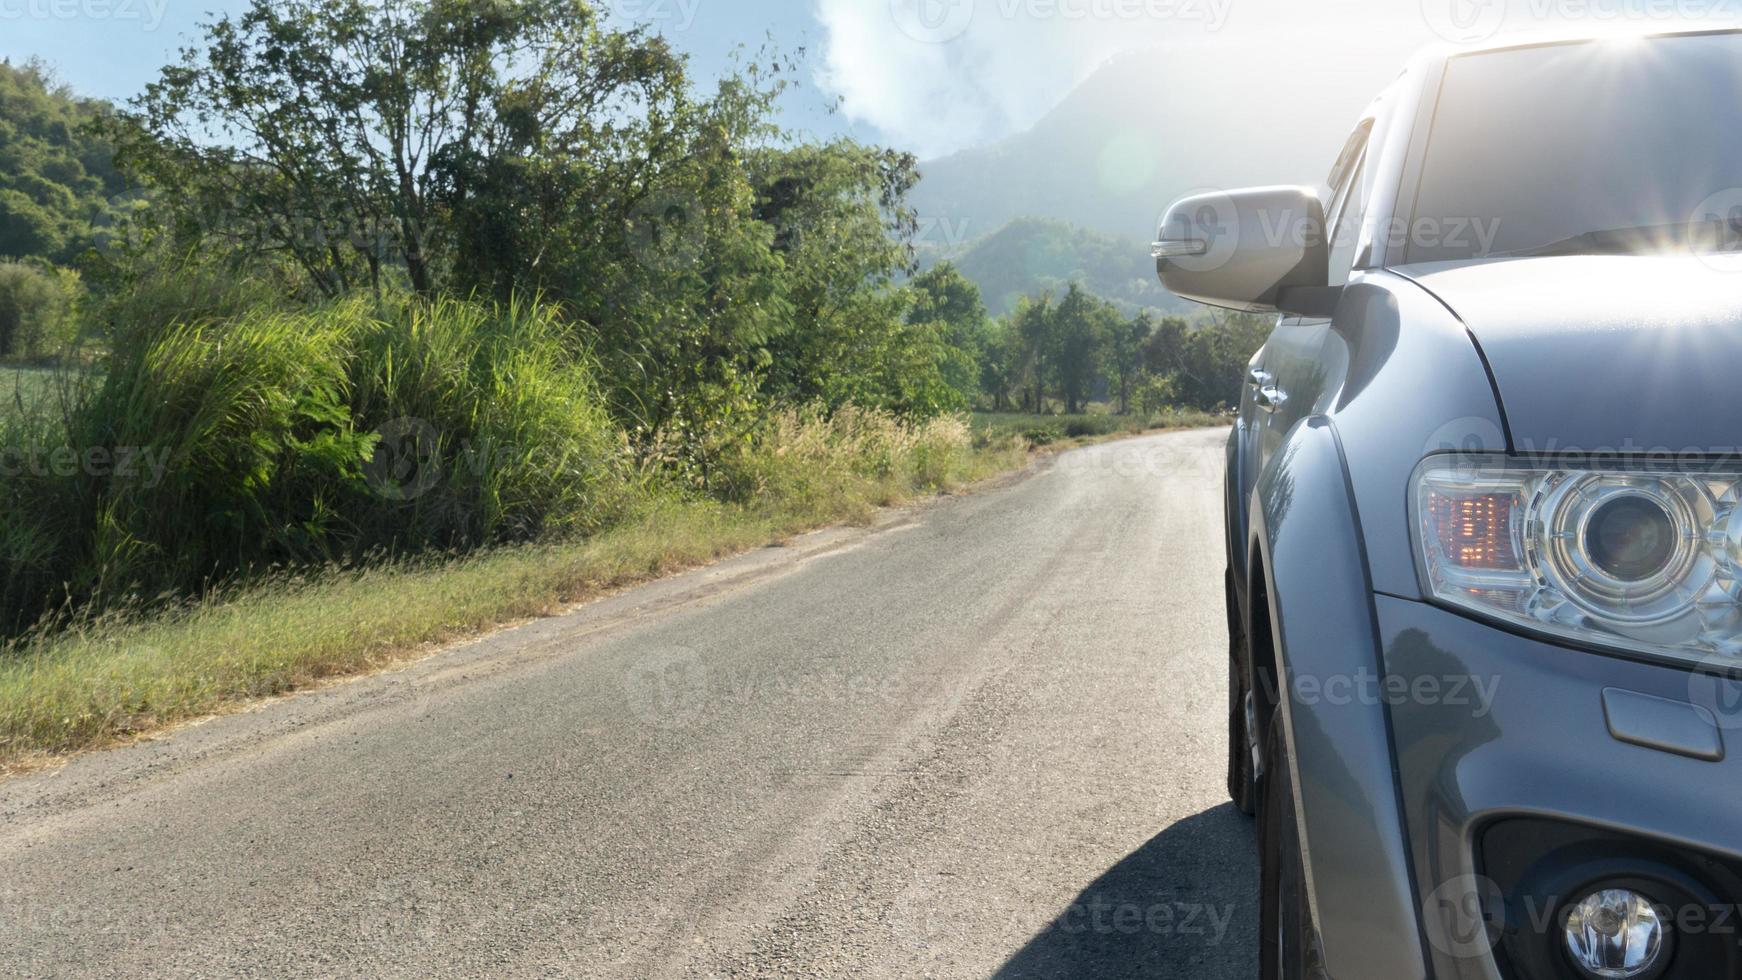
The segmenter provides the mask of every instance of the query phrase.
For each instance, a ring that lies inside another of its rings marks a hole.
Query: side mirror
[[[1255,313],[1280,312],[1329,317],[1342,290],[1328,289],[1329,246],[1323,203],[1312,189],[1291,186],[1262,188],[1197,195],[1175,203],[1166,214],[1152,251],[1161,281],[1171,291],[1184,298],[1214,306]]]

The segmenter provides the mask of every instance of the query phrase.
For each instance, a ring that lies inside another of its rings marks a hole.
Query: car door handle
[[[1259,407],[1266,412],[1273,413],[1284,406],[1288,400],[1288,394],[1273,385],[1268,385],[1259,389],[1256,398]]]
[[[1272,385],[1275,379],[1271,374],[1259,369],[1253,369],[1249,372],[1248,381],[1249,386],[1256,390]]]

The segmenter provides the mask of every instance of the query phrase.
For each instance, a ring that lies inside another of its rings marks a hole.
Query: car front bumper
[[[1742,901],[1742,895],[1728,894],[1724,867],[1742,862],[1742,729],[1742,715],[1700,711],[1687,705],[1711,707],[1724,682],[1675,667],[1595,654],[1517,635],[1428,604],[1381,596],[1374,601],[1387,682],[1374,689],[1388,707],[1425,947],[1434,976],[1443,980],[1537,980],[1540,970],[1519,964],[1511,943],[1558,943],[1560,924],[1549,914],[1526,917],[1500,899],[1515,886],[1510,873],[1485,865],[1484,842],[1492,828],[1512,821],[1567,828],[1571,839],[1589,835],[1586,847],[1621,863],[1646,850],[1708,870],[1720,902]],[[1624,740],[1615,733],[1641,742],[1637,720],[1617,716],[1618,696],[1628,704],[1667,705],[1669,721],[1689,722],[1649,745]],[[1719,747],[1717,760],[1702,739],[1702,726]],[[1474,910],[1482,910],[1486,923],[1470,921]]]

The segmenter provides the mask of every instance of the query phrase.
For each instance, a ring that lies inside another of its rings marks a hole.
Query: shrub
[[[226,263],[206,260],[197,255],[176,255],[159,248],[148,247],[95,277],[104,300],[93,313],[93,325],[117,349],[151,342],[172,326],[235,319],[257,312],[294,309],[293,284],[285,277],[271,277],[271,268],[252,267],[243,275]]]
[[[13,421],[0,445],[41,458],[58,448],[78,466],[42,468],[0,491],[0,559],[8,578],[0,624],[17,629],[62,600],[101,608],[190,594],[231,576],[276,565],[353,564],[374,554],[469,548],[560,531],[597,528],[624,505],[624,442],[604,413],[587,357],[564,346],[565,330],[550,310],[529,305],[498,308],[451,302],[380,307],[355,299],[302,313],[257,312],[231,319],[175,324],[115,350],[99,388],[62,423]],[[123,452],[140,465],[125,475],[113,463]]]
[[[1154,416],[1177,405],[1177,386],[1172,375],[1145,374],[1140,379],[1137,385],[1135,396],[1136,403],[1144,414]]]
[[[46,268],[18,262],[0,261],[0,360],[43,360],[61,352],[75,340],[78,302],[82,291],[76,271]]]
[[[1123,431],[1128,428],[1128,421],[1116,416],[1080,416],[1071,418],[1066,422],[1064,433],[1067,438],[1075,438],[1104,436]]]
[[[552,531],[596,530],[625,507],[625,440],[606,413],[591,356],[570,346],[573,334],[552,307],[520,302],[493,307],[444,300],[429,304],[413,302],[359,331],[350,407],[358,428],[383,436],[366,475],[378,502],[372,509],[370,539],[379,545],[464,546],[527,538]]]
[[[953,416],[921,421],[907,420],[887,412],[846,406],[831,413],[815,407],[803,410],[785,410],[771,416],[736,452],[721,457],[714,474],[716,492],[730,502],[777,501],[802,511],[829,509],[844,495],[856,496],[868,503],[879,503],[907,492],[947,487],[957,480],[973,454],[973,441],[967,422]]]

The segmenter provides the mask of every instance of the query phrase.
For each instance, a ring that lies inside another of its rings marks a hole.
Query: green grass
[[[437,644],[455,641],[504,622],[550,614],[588,596],[737,553],[816,527],[869,518],[877,508],[967,484],[1024,465],[1029,455],[1014,438],[982,446],[957,419],[907,427],[884,416],[851,413],[826,421],[794,414],[778,421],[774,436],[735,467],[752,490],[738,504],[659,494],[623,523],[588,537],[501,548],[458,559],[409,561],[262,582],[150,617],[113,616],[15,644],[0,653],[0,769],[23,767],[58,754],[101,746],[253,699],[288,692],[329,678],[383,668]]]

